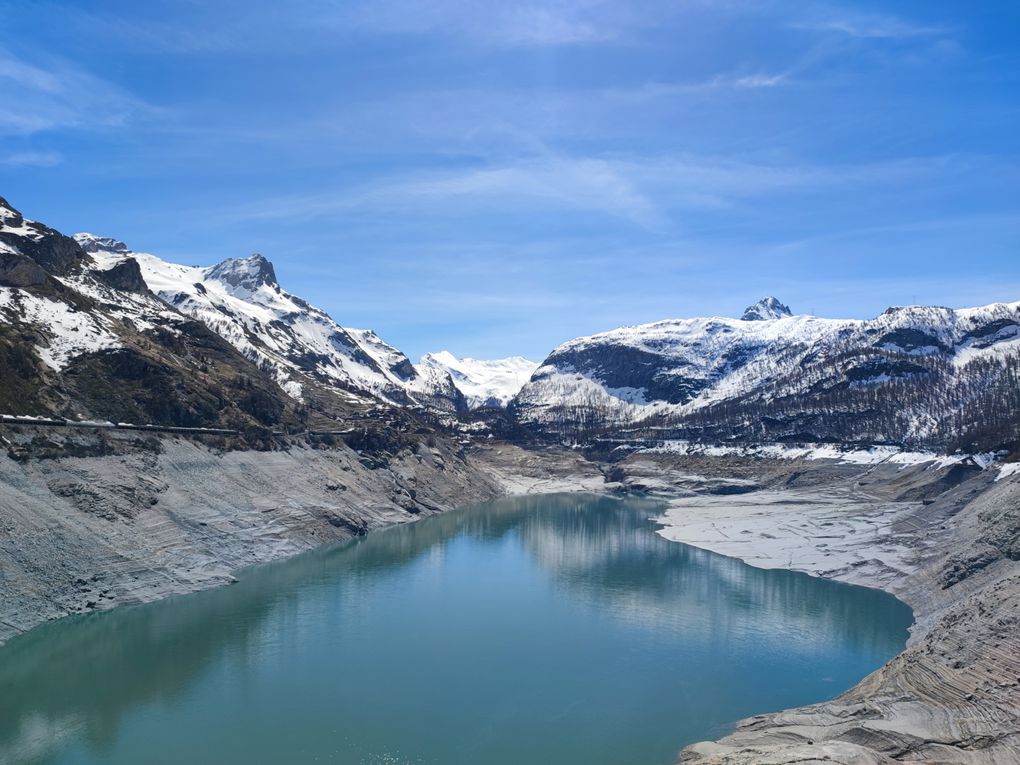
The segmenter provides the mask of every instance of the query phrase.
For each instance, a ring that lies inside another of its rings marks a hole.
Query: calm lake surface
[[[501,500],[371,534],[365,538],[244,572],[235,586],[51,623],[0,648],[0,763],[338,763],[450,765],[552,764],[671,765],[683,744],[723,734],[741,716],[827,699],[847,688],[903,648],[912,614],[905,605],[882,593],[785,572],[757,570],[732,559],[664,540],[654,533],[659,504],[645,500],[553,495]]]

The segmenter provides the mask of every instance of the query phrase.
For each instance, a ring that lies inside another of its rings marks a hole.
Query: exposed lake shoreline
[[[1001,477],[998,469],[888,465],[842,465],[830,460],[780,460],[641,453],[609,466],[561,449],[531,450],[500,444],[463,451],[445,443],[400,454],[383,464],[368,464],[351,450],[294,448],[283,452],[217,452],[182,438],[163,439],[157,449],[126,437],[108,454],[74,456],[75,444],[45,459],[0,460],[0,641],[59,616],[155,599],[227,583],[237,569],[498,495],[562,491],[651,492],[670,499],[663,536],[771,568],[780,567],[884,589],[913,607],[916,621],[907,650],[833,702],[743,720],[732,735],[685,749],[685,760],[707,763],[774,763],[797,762],[882,763],[906,759],[975,763],[1020,763],[1020,563],[1012,559],[1020,509],[1020,476]]]
[[[903,649],[911,619],[910,609],[885,593],[786,571],[763,571],[729,557],[664,540],[647,519],[663,509],[662,499],[586,493],[522,494],[476,504],[237,572],[238,584],[106,613],[54,621],[8,643],[0,657],[0,762],[94,765],[205,762],[214,751],[218,765],[297,762],[469,765],[671,763],[680,745],[729,728],[732,720],[762,710],[821,700],[854,683]]]
[[[909,760],[996,765],[1020,763],[1020,549],[1020,477],[1013,469],[969,463],[844,464],[836,460],[777,459],[637,453],[603,471],[611,489],[644,491],[670,498],[660,533],[666,538],[734,557],[761,568],[784,568],[887,591],[912,607],[916,619],[907,649],[850,690],[829,702],[745,719],[728,737],[687,747],[681,761],[710,765],[806,763],[878,764]],[[547,478],[537,473],[533,456],[502,448],[488,455],[505,487],[514,491],[592,489],[592,476],[584,472]]]

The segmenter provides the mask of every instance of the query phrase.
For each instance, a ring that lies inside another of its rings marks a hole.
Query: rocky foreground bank
[[[270,451],[222,450],[212,440],[180,436],[156,436],[117,431],[81,432],[19,426],[0,431],[0,519],[0,644],[47,620],[163,598],[233,582],[235,573],[244,567],[288,557],[303,551],[504,494],[602,488],[605,482],[597,467],[576,455],[558,450],[528,452],[512,447],[472,455],[450,438],[434,437],[392,451],[358,451],[339,441],[316,445],[303,441]]]
[[[0,455],[0,643],[50,618],[137,603],[232,582],[234,573],[246,566],[289,556],[308,549],[500,494],[502,490],[488,474],[471,465],[457,445],[442,439],[382,457],[363,455],[341,443],[318,449],[304,443],[273,451],[222,451],[194,438],[148,437],[118,433],[66,434],[24,428],[3,433],[9,453]]]
[[[1005,765],[1020,763],[1020,476],[1011,465],[984,467],[974,463],[898,465],[843,465],[830,461],[781,461],[635,455],[623,463],[615,476],[626,485],[674,494],[661,533],[668,538],[729,555],[764,568],[787,568],[889,591],[913,607],[916,622],[906,651],[833,701],[743,720],[725,739],[688,746],[680,760],[705,765],[765,765],[782,763],[864,765],[899,762],[962,763]]]
[[[23,429],[4,433],[9,456],[0,456],[0,642],[51,618],[164,597],[231,582],[238,569],[500,494],[573,490],[653,492],[671,498],[662,535],[768,567],[784,567],[889,590],[913,607],[917,622],[905,652],[832,702],[745,719],[724,739],[692,745],[682,753],[683,762],[710,763],[886,763],[907,761],[996,764],[1020,763],[1020,472],[974,464],[845,464],[835,460],[776,459],[639,453],[610,465],[557,449],[525,450],[505,444],[465,447],[441,438],[379,458],[343,446],[298,444],[273,451],[223,451],[194,439],[113,434],[56,435]]]

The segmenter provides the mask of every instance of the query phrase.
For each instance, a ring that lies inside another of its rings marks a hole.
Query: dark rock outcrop
[[[131,292],[148,292],[148,287],[143,277],[139,264],[134,258],[128,257],[108,269],[93,271],[93,276],[107,285],[116,289]]]
[[[64,276],[81,271],[90,261],[90,257],[74,239],[40,223],[27,220],[4,199],[0,197],[0,242],[29,258],[46,271],[56,276]]]
[[[253,291],[264,284],[273,287],[279,287],[272,263],[260,254],[256,253],[248,258],[242,259],[228,258],[210,269],[208,273],[208,278],[223,282],[233,287]]]
[[[119,240],[109,237],[98,236],[89,234],[77,234],[74,238],[85,251],[91,253],[101,252],[116,253],[129,253],[129,248],[125,243]]]
[[[47,272],[31,259],[16,252],[0,250],[0,286],[15,287],[21,288],[44,285],[48,278]]]

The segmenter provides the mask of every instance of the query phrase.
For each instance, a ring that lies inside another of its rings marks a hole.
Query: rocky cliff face
[[[74,240],[43,224],[26,219],[4,199],[0,196],[0,250],[14,251],[34,262],[45,271],[55,276],[67,276],[75,273],[79,273],[91,264],[91,259]]]
[[[771,297],[748,308],[741,320],[719,317],[664,321],[575,339],[555,349],[510,405],[519,421],[553,433],[586,437],[636,428],[653,429],[681,438],[887,442],[943,448],[993,448],[1020,439],[1020,302],[967,309],[914,306],[890,309],[873,320],[837,320],[791,315],[788,308]]]
[[[767,296],[754,305],[748,307],[741,316],[742,321],[761,321],[785,318],[792,316],[792,312],[788,306],[782,303],[772,296]]]

